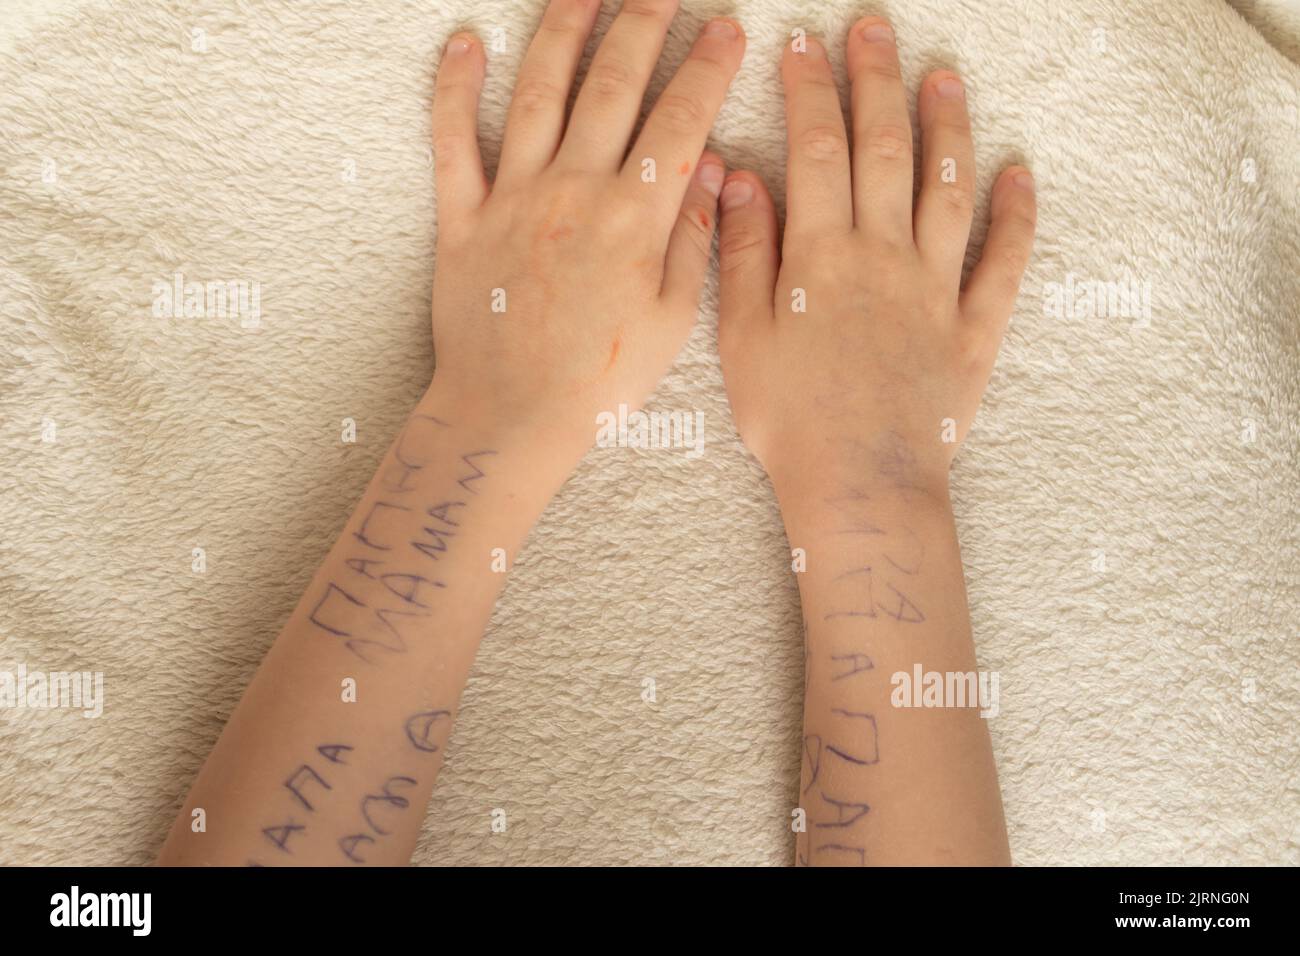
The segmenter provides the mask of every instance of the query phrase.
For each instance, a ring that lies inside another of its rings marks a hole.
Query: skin
[[[988,730],[976,707],[908,708],[894,706],[892,674],[911,671],[974,672],[976,664],[948,486],[949,469],[986,386],[1031,248],[1035,222],[1033,179],[1021,166],[1005,169],[993,188],[991,225],[981,260],[960,287],[974,199],[974,155],[963,85],[950,70],[930,73],[917,95],[921,135],[920,191],[913,202],[913,141],[894,37],[888,22],[871,16],[853,25],[846,40],[851,89],[851,125],[846,129],[824,48],[811,38],[804,54],[787,47],[781,61],[788,125],[788,217],[781,237],[772,200],[759,177],[748,171],[730,174],[721,197],[719,349],[733,414],[743,440],[767,470],[777,493],[791,546],[807,554],[799,580],[805,620],[806,683],[801,803],[808,819],[795,851],[799,864],[1005,864],[1010,859]],[[794,311],[794,290],[802,290],[805,311]],[[944,441],[945,421],[950,419],[953,441]]]
[[[567,93],[599,8],[599,0],[554,0],[521,66],[508,117],[498,176],[489,190],[477,147],[476,110],[487,61],[481,41],[465,33],[450,39],[438,71],[433,120],[440,220],[431,322],[438,365],[433,380],[258,671],[195,782],[159,855],[160,864],[275,865],[390,865],[409,862],[473,656],[513,558],[539,514],[595,439],[597,414],[622,402],[638,408],[668,368],[692,327],[708,262],[725,168],[704,142],[745,50],[744,34],[730,19],[710,20],[632,142],[642,99],[677,4],[660,0],[628,0],[601,43],[566,124]],[[642,179],[645,159],[655,160],[654,181]],[[356,702],[343,700],[348,680],[356,682]],[[202,810],[206,828],[195,833],[195,810]]]
[[[404,864],[412,853],[469,668],[510,564],[538,516],[594,440],[596,415],[623,403],[638,408],[675,358],[694,321],[725,175],[721,159],[703,149],[709,129],[744,53],[744,34],[733,20],[711,20],[632,141],[643,95],[677,4],[663,0],[628,0],[603,40],[568,117],[567,93],[599,7],[598,0],[553,0],[520,69],[495,181],[489,186],[477,150],[476,110],[487,61],[480,41],[465,33],[450,39],[438,71],[433,122],[440,213],[432,328],[438,363],[433,379],[244,695],[186,799],[158,858],[161,864]],[[751,187],[749,201],[732,204],[723,221],[723,360],[741,434],[772,475],[791,535],[815,556],[801,582],[806,615],[831,614],[841,599],[832,564],[864,559],[844,522],[889,520],[890,554],[904,561],[922,541],[926,569],[910,587],[926,610],[927,664],[965,665],[972,657],[960,565],[946,501],[947,450],[932,448],[933,415],[940,411],[968,422],[985,381],[1013,295],[1010,210],[1027,208],[999,182],[986,258],[957,306],[959,259],[928,259],[906,231],[872,232],[848,211],[848,150],[830,142],[832,87],[823,61],[786,59],[792,149],[789,236],[816,242],[779,263],[772,201],[751,173],[731,177]],[[837,781],[871,796],[862,862],[1004,859],[1005,835],[984,727],[952,712],[884,714],[878,718],[881,753],[914,753],[947,765],[917,767],[891,756],[883,774],[818,771],[812,785]],[[837,709],[879,705],[875,692],[829,680],[811,654],[807,726],[848,749],[862,743],[836,727]],[[883,175],[911,163],[895,154],[892,165],[864,166],[864,202],[873,223],[899,185],[910,227],[910,185]],[[832,476],[869,496],[871,517],[844,517],[830,504]],[[954,202],[943,197],[939,245],[965,245],[965,225]],[[779,315],[787,285],[808,289],[808,314]],[[824,863],[859,854],[800,843],[801,858]],[[950,304],[936,283],[951,278]]]
[[[490,193],[477,152],[475,112],[485,66],[482,45],[463,36],[452,39],[439,74],[434,118],[439,194],[438,266],[432,311],[438,365],[433,389],[476,419],[511,422],[546,431],[573,462],[591,445],[595,415],[622,402],[639,407],[670,366],[693,326],[716,221],[716,201],[726,170],[720,158],[704,150],[705,139],[745,51],[744,33],[736,22],[721,17],[705,24],[688,57],[655,105],[635,142],[628,144],[677,2],[628,0],[595,54],[565,129],[565,96],[599,7],[599,0],[558,0],[549,6],[520,71],[507,120],[499,169]],[[492,313],[490,289],[506,290],[506,313]],[[654,182],[643,180],[644,160],[654,161]]]

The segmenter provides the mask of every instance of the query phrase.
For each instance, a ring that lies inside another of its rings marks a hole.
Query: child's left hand
[[[1031,174],[1021,166],[1005,169],[992,190],[992,223],[982,258],[962,290],[961,277],[974,206],[975,160],[963,83],[952,71],[936,71],[925,79],[918,95],[921,134],[920,193],[913,206],[913,144],[906,96],[892,30],[881,18],[865,18],[848,33],[847,54],[852,86],[852,124],[847,132],[825,48],[810,36],[805,53],[784,50],[782,65],[788,120],[787,219],[781,256],[773,202],[755,173],[732,173],[722,193],[720,353],[733,413],[741,435],[763,464],[781,495],[794,483],[835,481],[849,471],[859,480],[907,484],[946,498],[948,468],[977,411],[1032,247],[1036,210]]]

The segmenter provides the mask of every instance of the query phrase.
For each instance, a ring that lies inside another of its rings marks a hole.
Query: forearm
[[[927,490],[881,479],[841,480],[826,475],[780,493],[791,547],[805,549],[807,566],[799,578],[805,625],[805,705],[800,805],[806,810],[806,832],[797,835],[797,860],[800,865],[1003,864],[1010,860],[991,743],[977,701],[927,700],[928,706],[896,706],[921,703],[922,687],[913,687],[916,671],[952,675],[968,689],[977,679],[960,555],[946,487]]]
[[[522,431],[473,420],[429,390],[386,455],[360,502],[258,671],[195,783],[159,857],[161,864],[400,864],[409,861],[475,652],[510,563],[534,521],[569,470],[563,455]],[[195,832],[195,808],[204,810],[204,832]]]

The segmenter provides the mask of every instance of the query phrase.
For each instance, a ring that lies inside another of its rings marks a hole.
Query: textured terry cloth
[[[428,316],[436,224],[429,144],[433,70],[442,44],[457,27],[474,28],[492,47],[481,115],[485,158],[494,165],[512,81],[542,0],[291,2],[92,0],[25,17],[0,54],[0,436],[0,669],[102,671],[104,716],[26,710],[0,711],[0,863],[146,863],[156,852],[201,761],[433,369]],[[961,0],[880,3],[686,0],[651,90],[658,92],[708,15],[734,14],[749,32],[748,53],[710,141],[731,165],[758,169],[779,196],[785,162],[778,52],[796,26],[827,39],[841,77],[845,29],[864,12],[893,18],[911,91],[928,68],[954,67],[967,79],[979,162],[978,250],[993,176],[1010,161],[1026,161],[1040,182],[1036,251],[980,416],[954,471],[954,496],[981,667],[1000,674],[1000,714],[990,722],[1015,858],[1022,863],[1300,863],[1296,775],[1300,358],[1296,142],[1299,69],[1229,5],[1215,0]],[[709,280],[696,329],[651,407],[705,415],[705,451],[594,449],[540,521],[509,582],[478,657],[415,859],[423,863],[791,863],[801,710],[800,616],[787,545],[769,483],[736,439],[716,358],[716,279]],[[244,281],[261,295],[257,329],[230,315],[154,315],[154,286],[183,281]],[[1137,288],[1137,315],[1087,306],[1092,281]],[[506,810],[508,830],[492,833],[492,810]],[[356,422],[357,442],[340,441],[344,418]]]

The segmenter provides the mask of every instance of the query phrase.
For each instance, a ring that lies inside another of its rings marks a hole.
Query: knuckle
[[[756,228],[738,228],[724,231],[719,244],[719,273],[724,274],[734,274],[747,268],[750,262],[762,252],[766,243],[765,236]]]
[[[999,247],[993,254],[994,268],[992,272],[1000,290],[1007,295],[1014,296],[1018,291],[1027,261],[1027,257],[1018,245],[1008,243]]]
[[[878,123],[866,126],[861,135],[861,147],[870,155],[881,159],[892,160],[910,159],[912,148],[912,138],[910,129],[897,124]]]
[[[828,67],[823,66],[823,71],[810,70],[799,77],[797,81],[797,87],[806,89],[818,98],[824,93],[831,93],[837,101],[839,97],[839,90]]]
[[[974,204],[972,191],[962,184],[963,180],[960,177],[957,183],[937,182],[935,190],[940,205],[946,212],[955,217],[966,217],[972,215]]]
[[[553,109],[557,103],[563,103],[566,93],[550,80],[537,76],[523,76],[517,84],[511,102],[511,108],[521,115],[528,115]]]
[[[606,244],[638,243],[641,239],[638,233],[638,227],[643,228],[644,219],[637,202],[616,202],[601,206],[602,210],[601,219],[591,224],[591,234],[599,243]]]
[[[930,130],[932,134],[938,134],[949,142],[958,142],[963,139],[970,137],[971,131],[969,119],[964,108],[958,107],[949,115],[943,118],[937,118],[931,121]]]
[[[714,229],[714,220],[711,211],[701,204],[696,204],[682,212],[686,231],[696,249],[707,256],[711,249]]]
[[[990,336],[987,328],[979,326],[966,326],[958,336],[955,345],[956,357],[965,375],[973,375],[987,365],[991,347],[995,349],[1000,340],[1000,335],[996,338]]]
[[[457,105],[472,97],[478,95],[473,85],[461,76],[445,70],[438,75],[435,91],[435,105],[440,99],[444,106]]]
[[[656,108],[660,120],[671,133],[684,133],[708,124],[704,106],[700,99],[679,91],[666,91],[660,98]]]
[[[998,297],[1003,300],[1014,300],[1019,293],[1020,281],[1020,277],[1018,273],[1003,272],[998,276],[997,283]]]
[[[633,84],[632,69],[620,60],[607,57],[596,62],[591,66],[586,81],[593,93],[602,98],[620,96],[626,93]]]
[[[852,258],[852,252],[848,235],[835,231],[820,230],[804,239],[801,244],[808,267],[813,271],[822,267],[835,268],[837,264]]]
[[[1031,201],[1025,201],[1017,204],[1009,213],[1009,221],[1015,234],[1026,245],[1030,244],[1036,229],[1036,208]]]
[[[1018,244],[1009,244],[1000,251],[999,260],[1002,271],[1006,274],[1011,282],[1018,286],[1023,272],[1027,263],[1026,249]]]
[[[619,15],[637,18],[644,18],[661,21],[667,18],[671,13],[672,4],[666,0],[625,0]]]
[[[683,64],[681,74],[690,79],[696,92],[703,94],[707,91],[714,88],[725,90],[729,85],[736,68],[726,57],[707,49],[694,50]]]
[[[790,268],[789,274],[801,277],[800,281],[793,284],[807,287],[834,287],[844,282],[843,268],[846,262],[852,261],[855,251],[850,234],[837,231],[815,230],[786,235],[786,247],[782,253],[782,269]]]
[[[869,60],[859,68],[858,75],[864,79],[880,79],[901,82],[901,71],[899,61],[895,58]]]
[[[913,246],[911,231],[871,227],[861,231],[872,260],[884,264],[890,272],[900,272]]]
[[[461,131],[453,129],[441,129],[434,132],[432,144],[436,163],[441,166],[451,166],[455,159],[466,151],[470,145],[470,137]]]
[[[1027,261],[1033,242],[1035,230],[1035,223],[1032,211],[1012,211],[1004,214],[996,225],[996,245],[1000,253],[1010,260]]]
[[[566,40],[577,35],[582,29],[584,16],[575,5],[557,4],[549,4],[544,13],[538,29],[538,34],[546,34],[561,40]]]
[[[839,159],[847,155],[847,142],[843,130],[830,123],[819,123],[801,130],[798,136],[798,147],[802,155],[813,160],[830,161]]]

